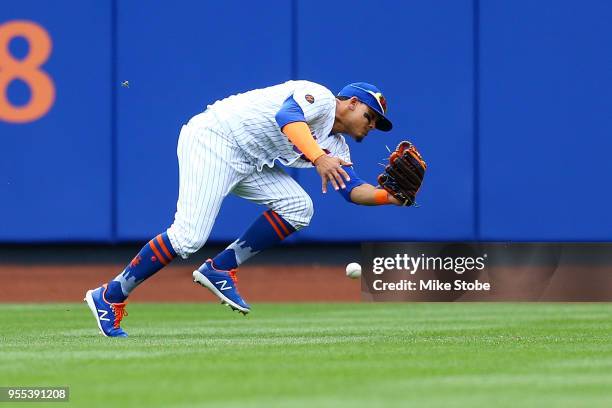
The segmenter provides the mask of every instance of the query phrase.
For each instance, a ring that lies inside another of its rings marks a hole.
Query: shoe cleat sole
[[[221,301],[220,304],[229,307],[232,311],[237,311],[243,315],[243,316],[247,316],[248,313],[241,310],[231,305],[224,301]]]
[[[233,311],[237,310],[244,315],[249,314],[250,310],[241,307],[222,294],[203,274],[197,270],[192,273],[194,282],[207,289],[220,299],[220,304],[229,306]]]

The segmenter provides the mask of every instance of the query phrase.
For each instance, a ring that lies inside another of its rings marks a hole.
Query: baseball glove
[[[392,153],[389,158],[389,164],[385,167],[385,171],[378,176],[378,182],[380,186],[402,203],[403,206],[410,206],[415,204],[415,198],[421,186],[427,165],[414,145],[407,141],[402,141]]]

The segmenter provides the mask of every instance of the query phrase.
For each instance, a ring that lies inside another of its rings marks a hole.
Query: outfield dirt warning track
[[[346,278],[343,265],[308,266],[256,265],[241,267],[238,273],[238,286],[241,294],[250,302],[356,302],[360,300],[360,281]],[[0,302],[70,302],[81,301],[87,289],[94,288],[114,277],[121,271],[124,265],[118,264],[84,265],[45,265],[1,264],[0,269]],[[206,290],[192,281],[193,266],[187,265],[174,266],[170,265],[139,286],[130,297],[130,301],[147,302],[199,302],[216,301],[215,297]]]

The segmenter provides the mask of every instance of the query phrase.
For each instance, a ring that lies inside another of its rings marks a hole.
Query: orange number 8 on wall
[[[46,30],[36,23],[29,21],[19,21],[15,20],[0,25],[0,120],[12,123],[26,123],[34,121],[45,115],[53,105],[55,98],[55,88],[52,80],[46,72],[40,71],[40,67],[49,57],[53,46],[49,35]],[[23,80],[30,88],[31,96],[27,104],[23,106],[14,106],[8,99],[8,86],[15,79]],[[29,45],[29,51],[25,58],[21,60],[14,58],[9,51],[9,42],[16,37],[22,37],[26,39]]]

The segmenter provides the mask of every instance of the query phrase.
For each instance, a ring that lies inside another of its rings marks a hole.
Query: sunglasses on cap
[[[370,90],[360,87],[356,85],[351,85],[351,86],[361,90],[373,96],[379,105],[383,114],[386,114],[387,106],[386,100],[382,93],[378,92],[376,93]]]

